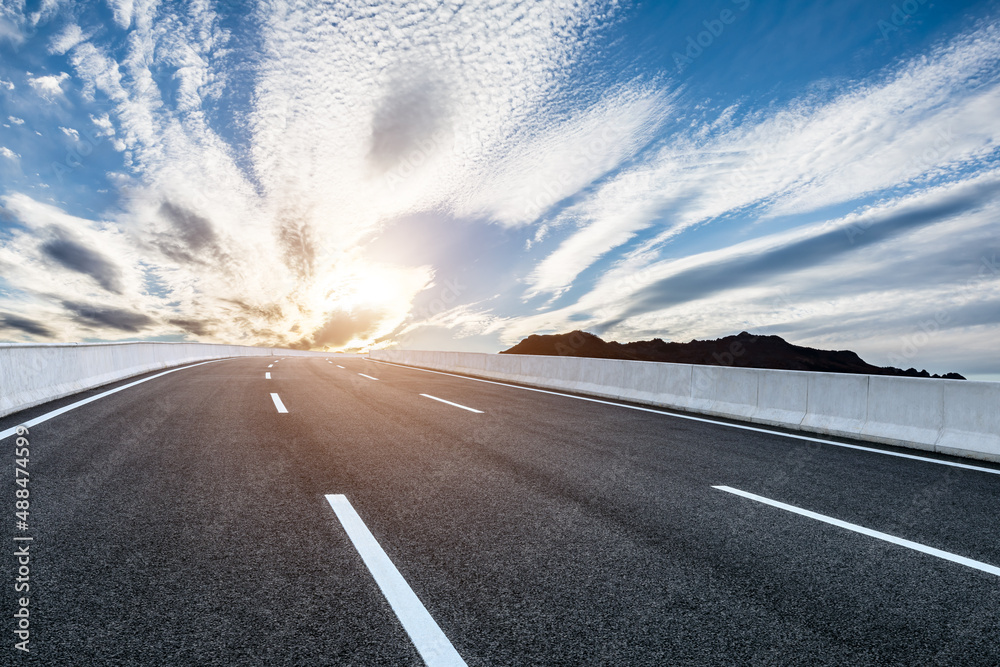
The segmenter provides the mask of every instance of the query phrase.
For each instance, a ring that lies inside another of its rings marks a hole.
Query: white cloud
[[[59,33],[53,36],[49,45],[49,52],[56,55],[63,55],[84,41],[90,38],[91,34],[85,34],[79,25],[73,23],[68,25]]]
[[[45,23],[52,17],[57,14],[63,5],[69,4],[69,0],[42,0],[35,6],[35,10],[28,15],[28,21],[33,27]]]
[[[152,313],[151,333],[186,331],[210,339],[282,344],[323,339],[361,345],[400,328],[413,334],[422,323],[468,336],[501,334],[506,341],[523,333],[616,322],[611,331],[625,337],[664,328],[690,336],[718,331],[739,316],[786,327],[790,316],[807,336],[823,337],[811,318],[834,317],[831,304],[863,322],[879,312],[872,300],[807,296],[824,283],[820,271],[797,271],[796,306],[770,307],[781,286],[764,282],[641,313],[626,312],[630,297],[681,272],[791,245],[850,219],[773,234],[747,241],[678,260],[664,259],[671,242],[696,226],[748,211],[765,218],[853,202],[909,182],[928,198],[936,178],[959,186],[999,138],[998,30],[988,26],[869,81],[842,88],[839,93],[749,113],[734,105],[715,122],[678,130],[665,141],[661,135],[682,95],[661,81],[601,81],[588,90],[564,85],[583,57],[592,57],[590,37],[611,21],[602,3],[447,3],[431,6],[399,1],[368,4],[271,3],[258,14],[260,49],[247,54],[242,40],[232,40],[211,6],[108,0],[117,27],[129,30],[126,40],[69,26],[50,42],[51,51],[67,55],[84,99],[110,102],[108,113],[90,116],[99,136],[108,137],[124,162],[108,179],[127,194],[121,214],[105,221],[59,218],[66,214],[20,198],[4,204],[20,219],[38,214],[53,226],[85,229],[80,242],[97,249],[106,234],[122,279],[122,294],[107,294],[88,275],[73,275],[69,299]],[[435,267],[365,260],[364,246],[399,219],[430,214],[504,227],[496,233],[534,237],[554,246],[519,276],[527,298],[563,298],[599,261],[611,262],[573,304],[524,318],[482,299],[421,318],[409,306],[434,278]],[[17,287],[45,294],[54,285],[35,241],[25,236],[10,247],[26,260],[12,274]],[[890,262],[884,250],[864,249],[867,268],[841,259],[839,267],[881,280]],[[254,74],[248,107],[231,120],[217,101],[245,84],[245,71]],[[52,100],[62,94],[68,74],[28,78],[33,89]],[[950,231],[985,238],[983,217],[950,221]],[[892,305],[931,287],[872,291]],[[91,336],[64,312],[60,331]],[[925,241],[907,235],[898,247],[926,253]]]
[[[668,203],[669,191],[657,187],[665,175],[663,169],[656,171],[633,170],[619,175],[600,188],[597,193],[583,204],[572,207],[560,217],[575,221],[579,229],[563,241],[558,248],[536,266],[527,279],[530,287],[526,294],[527,298],[547,293],[557,296],[568,289],[580,273],[609,251],[627,242],[639,231],[647,227]]]
[[[109,7],[112,11],[115,23],[121,28],[126,29],[131,25],[135,4],[135,0],[108,0]]]
[[[1000,82],[995,74],[1000,57],[1000,27],[988,26],[945,46],[928,57],[906,63],[879,83],[860,85],[827,101],[798,101],[781,110],[752,115],[734,126],[731,109],[722,115],[724,121],[671,137],[669,144],[639,165],[616,176],[563,214],[578,228],[529,275],[527,296],[564,293],[583,270],[645,228],[657,226],[661,231],[632,251],[639,256],[656,250],[688,228],[755,206],[762,217],[799,213],[852,201],[909,181],[956,174],[1000,145],[1000,128],[995,119],[995,109],[1000,108]]]
[[[18,117],[12,116],[8,116],[8,120],[12,123],[16,125],[22,125],[26,122],[24,120]]]
[[[114,126],[108,114],[106,113],[99,116],[89,115],[92,122],[98,129],[97,136],[114,136],[115,132]]]
[[[60,126],[59,128],[65,135],[69,137],[75,141],[79,141],[79,133],[76,129]]]
[[[65,95],[62,86],[63,82],[70,77],[67,73],[63,72],[58,75],[48,75],[30,78],[28,80],[30,86],[41,96],[46,99],[50,100]]]
[[[18,160],[21,156],[8,148],[0,145],[0,156],[12,160]]]
[[[15,86],[13,82],[0,79],[0,88],[5,88],[10,91],[15,89]]]
[[[77,340],[94,336],[95,330],[108,338],[134,337],[138,331],[121,328],[122,324],[149,319],[155,322],[157,313],[164,309],[164,299],[148,294],[145,289],[146,280],[140,259],[140,251],[133,239],[114,224],[68,215],[57,207],[40,202],[23,194],[0,196],[0,211],[21,223],[23,229],[14,229],[0,251],[0,271],[18,291],[49,307],[40,308],[44,312],[57,304],[73,304],[93,319],[75,318],[63,307],[57,315],[46,317],[46,325],[58,330],[62,339]],[[154,324],[145,333],[166,333]],[[103,320],[120,323],[118,327],[99,324]]]
[[[968,320],[962,313],[1000,303],[1000,269],[995,221],[1000,213],[1000,171],[989,171],[973,177],[881,203],[846,216],[767,235],[677,259],[661,259],[654,254],[639,258],[632,255],[601,275],[593,288],[571,305],[524,318],[513,318],[503,323],[500,340],[509,345],[537,331],[563,331],[615,323],[603,332],[611,339],[630,340],[659,336],[677,340],[718,337],[744,330],[785,336],[800,344],[855,349],[873,363],[897,365],[913,357],[906,365],[934,366],[930,346],[907,358],[908,340],[927,322],[939,317],[935,329],[959,332],[982,323]],[[692,292],[692,298],[669,299],[660,308],[652,301],[640,312],[631,312],[652,286],[684,277],[673,285]],[[799,249],[834,234],[830,247],[835,250],[838,243],[857,247],[852,251],[822,255],[803,267],[790,260]],[[881,236],[878,224],[890,220],[902,220],[896,234]],[[774,272],[757,267],[757,277],[745,267],[774,256]],[[723,283],[716,289],[698,290],[711,279]],[[895,341],[895,358],[887,357],[886,341]],[[728,270],[732,280],[721,280]],[[937,372],[956,370],[939,366]],[[936,336],[944,341],[951,333]]]
[[[589,6],[508,5],[423,8],[404,2],[354,8],[274,4],[266,14],[261,32],[266,58],[253,65],[258,75],[249,116],[251,174],[235,161],[233,148],[211,129],[203,109],[225,91],[229,67],[241,54],[227,61],[228,36],[210,6],[197,5],[184,13],[165,6],[112,3],[118,25],[132,27],[125,55],[117,58],[95,39],[81,42],[67,52],[86,98],[108,97],[114,111],[91,120],[124,151],[131,193],[126,216],[134,244],[145,252],[150,271],[187,320],[213,320],[213,335],[281,344],[328,334],[339,341],[344,313],[365,324],[352,333],[355,345],[388,333],[403,323],[413,297],[431,281],[432,268],[365,262],[360,244],[397,216],[432,208],[483,212],[504,224],[523,224],[503,188],[531,184],[519,171],[544,168],[555,179],[564,179],[558,161],[576,156],[583,141],[587,150],[562,189],[569,195],[635,152],[661,114],[655,91],[625,88],[581,113],[563,135],[547,131],[548,122],[534,114],[549,102],[574,55],[586,47],[575,31],[592,28]],[[178,245],[180,226],[202,247]],[[530,146],[553,153],[548,163],[539,163]],[[171,78],[170,90],[160,90],[156,81]]]
[[[112,147],[119,152],[124,152],[127,146],[123,140],[117,137],[115,127],[108,114],[103,114],[99,116],[90,115],[90,119],[97,128],[96,137],[107,137],[111,142]]]
[[[25,39],[24,35],[17,22],[8,20],[0,12],[0,42],[5,40],[18,47]],[[0,6],[0,10],[2,10],[3,6]]]
[[[481,185],[475,187],[460,212],[466,215],[485,213],[502,224],[516,226],[533,222],[554,205],[612,171],[649,141],[671,110],[669,102],[659,91],[626,87],[563,123],[558,123],[518,139],[481,178]]]

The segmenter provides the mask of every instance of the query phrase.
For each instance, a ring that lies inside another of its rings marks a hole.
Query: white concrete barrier
[[[757,407],[750,419],[754,422],[771,425],[800,426],[808,409],[808,388],[809,374],[800,372],[775,370],[758,372]]]
[[[82,391],[151,371],[200,361],[245,356],[293,356],[329,354],[294,350],[192,343],[131,342],[125,343],[69,344],[0,344],[0,417]]]
[[[1000,461],[1000,383],[756,369],[569,357],[382,350],[370,353],[372,359],[534,386],[695,412],[806,431],[920,449],[985,460]]]
[[[962,456],[965,451],[980,452],[985,455],[978,457],[990,460],[1000,460],[1000,383],[982,382],[944,381],[948,383],[944,390],[943,403],[943,425],[941,434],[935,447],[937,451]]]
[[[825,373],[808,373],[807,412],[799,426],[805,429],[827,434],[849,437],[859,437],[867,419],[867,400],[870,376],[864,375]]]
[[[965,384],[960,380],[944,380],[938,379],[931,381],[921,378],[898,378],[882,376],[870,376],[867,400],[867,419],[860,433],[867,439],[889,442],[904,440],[914,447],[931,450],[937,445],[944,422],[944,392],[950,383]]]

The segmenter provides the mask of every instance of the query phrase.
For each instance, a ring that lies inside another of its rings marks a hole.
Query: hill
[[[747,332],[712,340],[693,340],[687,343],[666,342],[661,339],[623,343],[607,341],[587,332],[574,331],[568,334],[532,335],[500,354],[567,356],[742,367],[751,368],[953,379],[966,379],[957,373],[931,374],[925,370],[880,367],[869,364],[852,351],[830,351],[794,345],[778,336],[759,336]]]

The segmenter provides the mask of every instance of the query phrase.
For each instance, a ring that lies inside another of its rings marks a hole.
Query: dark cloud
[[[169,234],[157,234],[153,244],[167,257],[181,263],[190,264],[205,264],[208,258],[220,263],[224,268],[228,263],[228,255],[223,249],[214,228],[208,219],[194,212],[168,201],[161,203],[159,214],[170,223],[174,231]]]
[[[1000,323],[1000,299],[993,298],[954,305],[927,303],[914,303],[911,307],[880,312],[873,314],[844,315],[834,321],[822,316],[803,318],[779,323],[770,328],[787,333],[794,333],[802,337],[818,337],[842,334],[845,330],[864,331],[873,334],[893,333],[904,337],[908,332],[959,329],[984,325],[995,325]]]
[[[168,323],[196,336],[202,336],[211,334],[216,323],[213,321],[186,319],[168,319]]]
[[[282,308],[277,304],[272,304],[261,306],[251,305],[241,300],[223,299],[224,302],[232,304],[236,306],[244,313],[255,318],[264,319],[268,321],[279,321],[285,318]]]
[[[315,246],[312,229],[308,224],[304,222],[306,216],[286,215],[279,220],[279,233],[278,240],[283,253],[284,263],[301,278],[308,278],[312,276],[315,262]]]
[[[411,70],[398,73],[389,86],[387,94],[380,99],[373,116],[371,140],[368,159],[373,168],[384,172],[394,167],[407,157],[414,161],[427,159],[427,154],[435,150],[433,136],[444,128],[448,120],[448,91],[425,72]]]
[[[41,249],[46,256],[55,261],[65,268],[90,276],[106,291],[116,294],[121,294],[123,289],[121,279],[121,273],[117,266],[111,262],[98,252],[81,244],[70,238],[61,231],[56,231],[57,238],[42,244]]]
[[[154,320],[144,314],[122,309],[96,306],[70,301],[63,301],[61,305],[74,314],[77,320],[84,324],[93,326],[106,327],[129,332],[137,332],[146,327],[153,324]]]
[[[339,311],[332,314],[323,325],[312,334],[312,347],[340,347],[356,337],[363,337],[372,333],[384,315],[375,311],[363,311],[352,313]]]
[[[168,201],[161,203],[160,214],[170,222],[186,247],[194,251],[198,251],[210,247],[218,247],[218,238],[209,220],[191,211],[185,209]]]
[[[595,329],[606,330],[628,317],[700,299],[725,290],[759,283],[772,277],[822,264],[855,250],[888,240],[902,233],[964,213],[979,207],[1000,192],[1000,183],[993,182],[969,188],[938,203],[885,216],[868,225],[837,229],[769,251],[746,257],[737,257],[715,264],[693,268],[648,286],[637,293],[632,306],[617,320],[603,323]]]
[[[0,313],[0,328],[18,330],[32,335],[50,338],[55,338],[55,333],[37,321],[12,314],[6,313]]]

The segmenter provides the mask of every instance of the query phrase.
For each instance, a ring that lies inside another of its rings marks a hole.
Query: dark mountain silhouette
[[[966,379],[957,373],[933,375],[924,370],[878,367],[867,363],[852,351],[828,351],[794,345],[777,336],[754,335],[746,332],[713,340],[693,340],[688,343],[666,342],[658,338],[652,340],[627,343],[607,342],[592,334],[580,330],[566,334],[532,335],[500,354],[548,355],[633,360],[770,369],[955,379]]]

